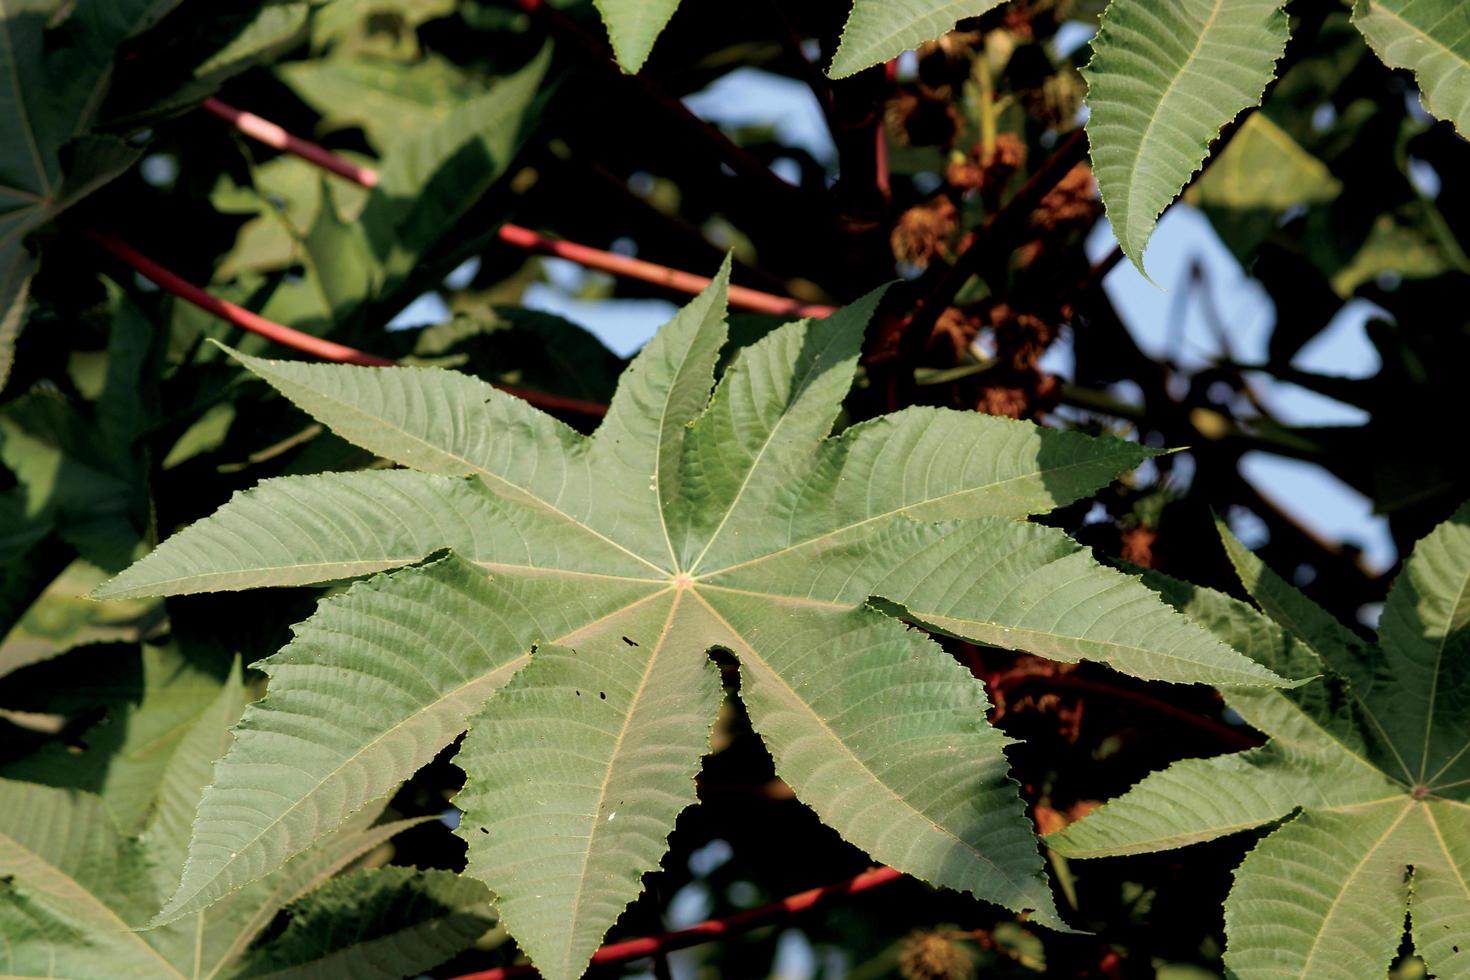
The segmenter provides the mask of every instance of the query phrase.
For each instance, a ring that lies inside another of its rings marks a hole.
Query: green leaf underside
[[[137,930],[175,885],[187,842],[187,825],[215,758],[225,749],[244,697],[237,670],[171,753],[148,826],[137,839],[125,839],[116,829],[101,798],[91,793],[0,779],[0,937],[0,975],[11,977],[67,977],[206,978],[257,975],[245,962],[247,950],[283,906],[316,888],[330,876],[418,820],[368,826],[384,801],[352,818],[310,851],[209,909],[159,929]],[[421,941],[416,946],[393,941],[395,930],[414,938],[413,926],[402,915],[392,922],[373,921],[349,933],[341,928],[318,938],[319,948],[350,956],[352,945],[386,939],[402,958],[414,957],[408,973],[430,968],[457,951]]]
[[[980,15],[1000,5],[1003,0],[853,0],[853,6],[843,30],[840,43],[828,72],[831,78],[841,78],[897,57],[905,51],[938,37],[953,29],[959,20]]]
[[[1465,760],[1470,751],[1465,709],[1470,696],[1470,510],[1468,504],[1419,543],[1389,595],[1375,649],[1269,570],[1221,527],[1228,551],[1247,589],[1266,614],[1221,594],[1146,572],[1143,580],[1188,616],[1263,664],[1289,677],[1324,676],[1298,688],[1272,690],[1225,689],[1227,700],[1249,723],[1271,737],[1261,748],[1208,759],[1187,759],[1149,776],[1124,795],[1047,839],[1061,853],[1078,858],[1133,854],[1182,846],[1287,819],[1287,823],[1259,843],[1240,866],[1226,909],[1227,965],[1240,978],[1383,975],[1397,952],[1407,910],[1416,950],[1436,977],[1470,977],[1470,779]]]
[[[1258,104],[1288,37],[1288,23],[1281,0],[1112,0],[1104,15],[1085,74],[1088,84],[1088,133],[1094,170],[1112,227],[1123,250],[1141,271],[1144,248],[1159,216],[1205,159],[1210,141],[1245,108]]]
[[[1412,71],[1426,110],[1439,118],[1449,120],[1463,136],[1470,136],[1470,8],[1458,0],[1355,0],[1352,20],[1384,63],[1392,67]]]
[[[678,8],[680,0],[595,0],[595,4],[606,26],[617,63],[627,72],[636,72],[642,67],[660,33]]]
[[[661,856],[676,815],[689,804],[721,692],[706,652],[722,647],[740,661],[742,698],[787,783],[832,827],[877,859],[936,884],[970,891],[1058,926],[1033,836],[1005,767],[1004,739],[986,725],[984,690],[935,644],[867,604],[879,595],[979,641],[1107,662],[1141,676],[1271,687],[1281,679],[1187,622],[1123,574],[1101,568],[1057,532],[1016,522],[1083,496],[1149,456],[1141,447],[975,414],[916,408],[828,435],[851,380],[874,294],[824,320],[790,323],[742,352],[711,394],[724,327],[726,271],[653,339],[625,373],[602,426],[590,439],[474,378],[430,368],[361,369],[241,358],[251,369],[346,439],[409,469],[269,480],[177,535],[100,591],[136,595],[328,581],[379,573],[322,603],[288,647],[262,664],[271,676],[268,698],[250,708],[199,809],[183,883],[157,921],[193,913],[268,872],[469,729],[459,760],[470,778],[460,799],[470,870],[497,894],[505,924],[548,978],[575,976]],[[957,589],[952,575],[974,575],[974,587]],[[966,559],[996,565],[956,572]]]

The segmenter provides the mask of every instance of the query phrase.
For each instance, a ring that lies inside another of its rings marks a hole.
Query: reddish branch
[[[366,188],[373,188],[378,182],[379,174],[373,169],[356,165],[318,145],[295,136],[273,123],[251,113],[240,110],[211,96],[201,104],[205,110],[227,121],[242,133],[266,145],[288,152]]]
[[[213,296],[122,242],[95,232],[86,232],[88,236],[136,271],[162,288],[207,312],[240,328],[267,338],[275,342],[328,361],[367,366],[393,366],[395,361],[316,337],[272,321],[232,303]]]
[[[596,951],[591,960],[592,965],[609,965],[630,961],[729,937],[774,922],[778,922],[833,900],[866,892],[903,878],[903,873],[885,867],[870,870],[845,881],[795,894],[767,905],[737,913],[725,918],[708,920],[684,929],[607,945]],[[517,965],[462,975],[451,980],[504,980],[508,978],[534,975],[536,971],[531,965]]]
[[[395,367],[396,361],[317,337],[275,322],[227,301],[214,296],[122,242],[90,230],[86,235],[127,265],[168,292],[233,325],[282,345],[327,361],[366,366]],[[504,385],[496,385],[500,390],[547,410],[599,417],[606,414],[607,407],[599,403]]]
[[[552,239],[520,226],[506,223],[498,232],[501,240],[531,252],[559,257],[590,268],[688,293],[698,293],[710,283],[709,278],[571,242]],[[203,108],[233,125],[243,133],[269,146],[297,156],[366,188],[375,187],[380,177],[375,170],[353,164],[320,146],[291,134],[275,124],[210,97],[203,104]],[[833,312],[833,307],[810,304],[744,287],[730,286],[729,304],[738,308],[782,315],[823,317]]]
[[[552,239],[520,226],[505,224],[498,233],[502,240],[531,252],[563,258],[587,267],[659,285],[682,292],[699,293],[711,282],[709,278],[566,241]],[[817,304],[805,304],[790,298],[778,296],[739,286],[731,285],[728,291],[728,301],[731,306],[762,312],[803,317],[826,317],[835,311],[833,307]]]

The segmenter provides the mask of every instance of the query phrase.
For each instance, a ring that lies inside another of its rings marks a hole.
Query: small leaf
[[[853,0],[853,6],[828,73],[834,79],[846,77],[864,69],[897,57],[905,51],[938,37],[953,29],[959,20],[980,15],[1000,5],[1003,0]]]
[[[11,881],[0,893],[0,922],[6,922],[4,953],[10,961],[6,972],[19,976],[115,976],[160,977],[182,975],[143,933],[131,931],[144,917],[151,897],[142,852],[121,840],[100,798],[90,794],[0,779],[0,878]],[[23,917],[27,928],[11,932]],[[58,935],[69,938],[53,944]]]
[[[642,67],[660,34],[679,6],[679,0],[594,0],[606,26],[617,62],[627,72],[636,72]]]
[[[1459,0],[1354,0],[1352,21],[1386,65],[1413,71],[1426,111],[1438,117],[1450,121],[1462,136],[1470,137],[1470,10]]]
[[[6,685],[39,701],[21,709],[49,711],[76,718],[104,709],[104,718],[82,732],[83,749],[53,741],[0,769],[5,777],[98,794],[121,833],[132,836],[142,830],[174,763],[174,757],[189,739],[208,737],[195,734],[200,725],[221,721],[221,677],[205,664],[191,661],[175,644],[134,646],[82,647],[6,679]],[[239,716],[238,710],[218,726],[224,732]],[[194,803],[187,802],[183,825],[186,829]]]
[[[1112,0],[1105,11],[1086,73],[1090,114],[1087,125],[1094,169],[1113,230],[1125,254],[1143,271],[1143,251],[1159,216],[1205,159],[1210,141],[1245,108],[1258,104],[1289,35],[1283,0]]]

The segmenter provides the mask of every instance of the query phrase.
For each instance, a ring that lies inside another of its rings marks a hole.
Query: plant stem
[[[376,170],[354,164],[318,145],[293,135],[281,127],[263,118],[229,105],[214,97],[208,97],[202,104],[202,108],[231,124],[242,133],[266,145],[288,152],[370,190],[378,184],[379,176]]]
[[[804,912],[833,900],[866,892],[906,877],[892,868],[882,867],[868,871],[842,882],[801,892],[769,904],[737,913],[721,919],[711,919],[685,929],[608,945],[596,950],[591,959],[591,965],[617,964],[705,943],[741,933]],[[450,980],[504,980],[508,978],[534,975],[536,971],[532,965],[524,964],[461,975]]]
[[[499,235],[502,240],[531,252],[563,258],[585,266],[692,294],[702,291],[710,282],[710,278],[645,261],[611,253],[573,242],[548,238],[521,226],[506,224],[501,227]],[[794,299],[766,293],[732,284],[729,288],[728,301],[731,306],[761,312],[800,317],[827,317],[835,309],[827,305],[802,303]]]
[[[328,361],[365,366],[393,366],[395,361],[314,336],[274,322],[225,300],[215,297],[117,239],[92,231],[86,231],[87,236],[130,267],[168,292],[231,324],[280,344]]]

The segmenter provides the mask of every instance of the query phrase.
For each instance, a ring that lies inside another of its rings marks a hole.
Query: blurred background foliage
[[[0,777],[98,792],[121,833],[142,827],[171,751],[229,684],[231,664],[272,653],[310,609],[319,589],[97,604],[85,593],[158,540],[266,476],[377,465],[224,360],[210,338],[256,353],[295,356],[166,294],[99,247],[95,235],[119,239],[218,296],[315,336],[536,391],[605,402],[625,356],[672,310],[666,290],[529,255],[496,236],[504,221],[703,275],[733,249],[738,283],[809,302],[840,303],[897,277],[847,416],[854,420],[915,402],[1003,414],[1179,448],[1098,497],[1050,518],[1107,555],[1228,590],[1232,582],[1210,522],[1220,512],[1265,558],[1342,619],[1371,625],[1398,553],[1470,495],[1460,378],[1470,361],[1470,144],[1420,109],[1411,81],[1371,56],[1338,0],[1290,0],[1294,37],[1263,106],[1222,133],[1211,161],[1160,226],[1149,260],[1163,293],[1118,260],[1087,166],[1069,172],[917,346],[900,343],[903,318],[1085,114],[1080,73],[1101,2],[1015,0],[893,64],[835,83],[822,76],[847,8],[840,0],[683,3],[640,77],[616,71],[591,4],[582,0],[117,0],[107,3],[23,0],[5,5],[10,85],[0,172]],[[1098,935],[1055,936],[979,903],[905,882],[795,921],[672,955],[666,968],[679,977],[1218,976],[1222,901],[1249,834],[1171,854],[1053,869],[1072,920]],[[1054,829],[1175,758],[1233,750],[1256,739],[1211,696],[953,643],[954,653],[990,683],[998,725],[1025,741],[1011,756],[1042,831]],[[612,937],[659,932],[856,873],[866,861],[793,801],[742,716],[727,708],[696,807],[682,817],[664,868]],[[462,849],[446,828],[461,773],[437,762],[405,786],[389,806],[397,817],[442,816],[406,830],[377,862],[456,869]],[[381,173],[370,191],[250,140],[198,106],[213,95]],[[491,938],[458,953],[436,976],[515,961],[515,950]],[[779,318],[740,315],[735,335],[752,340]]]

